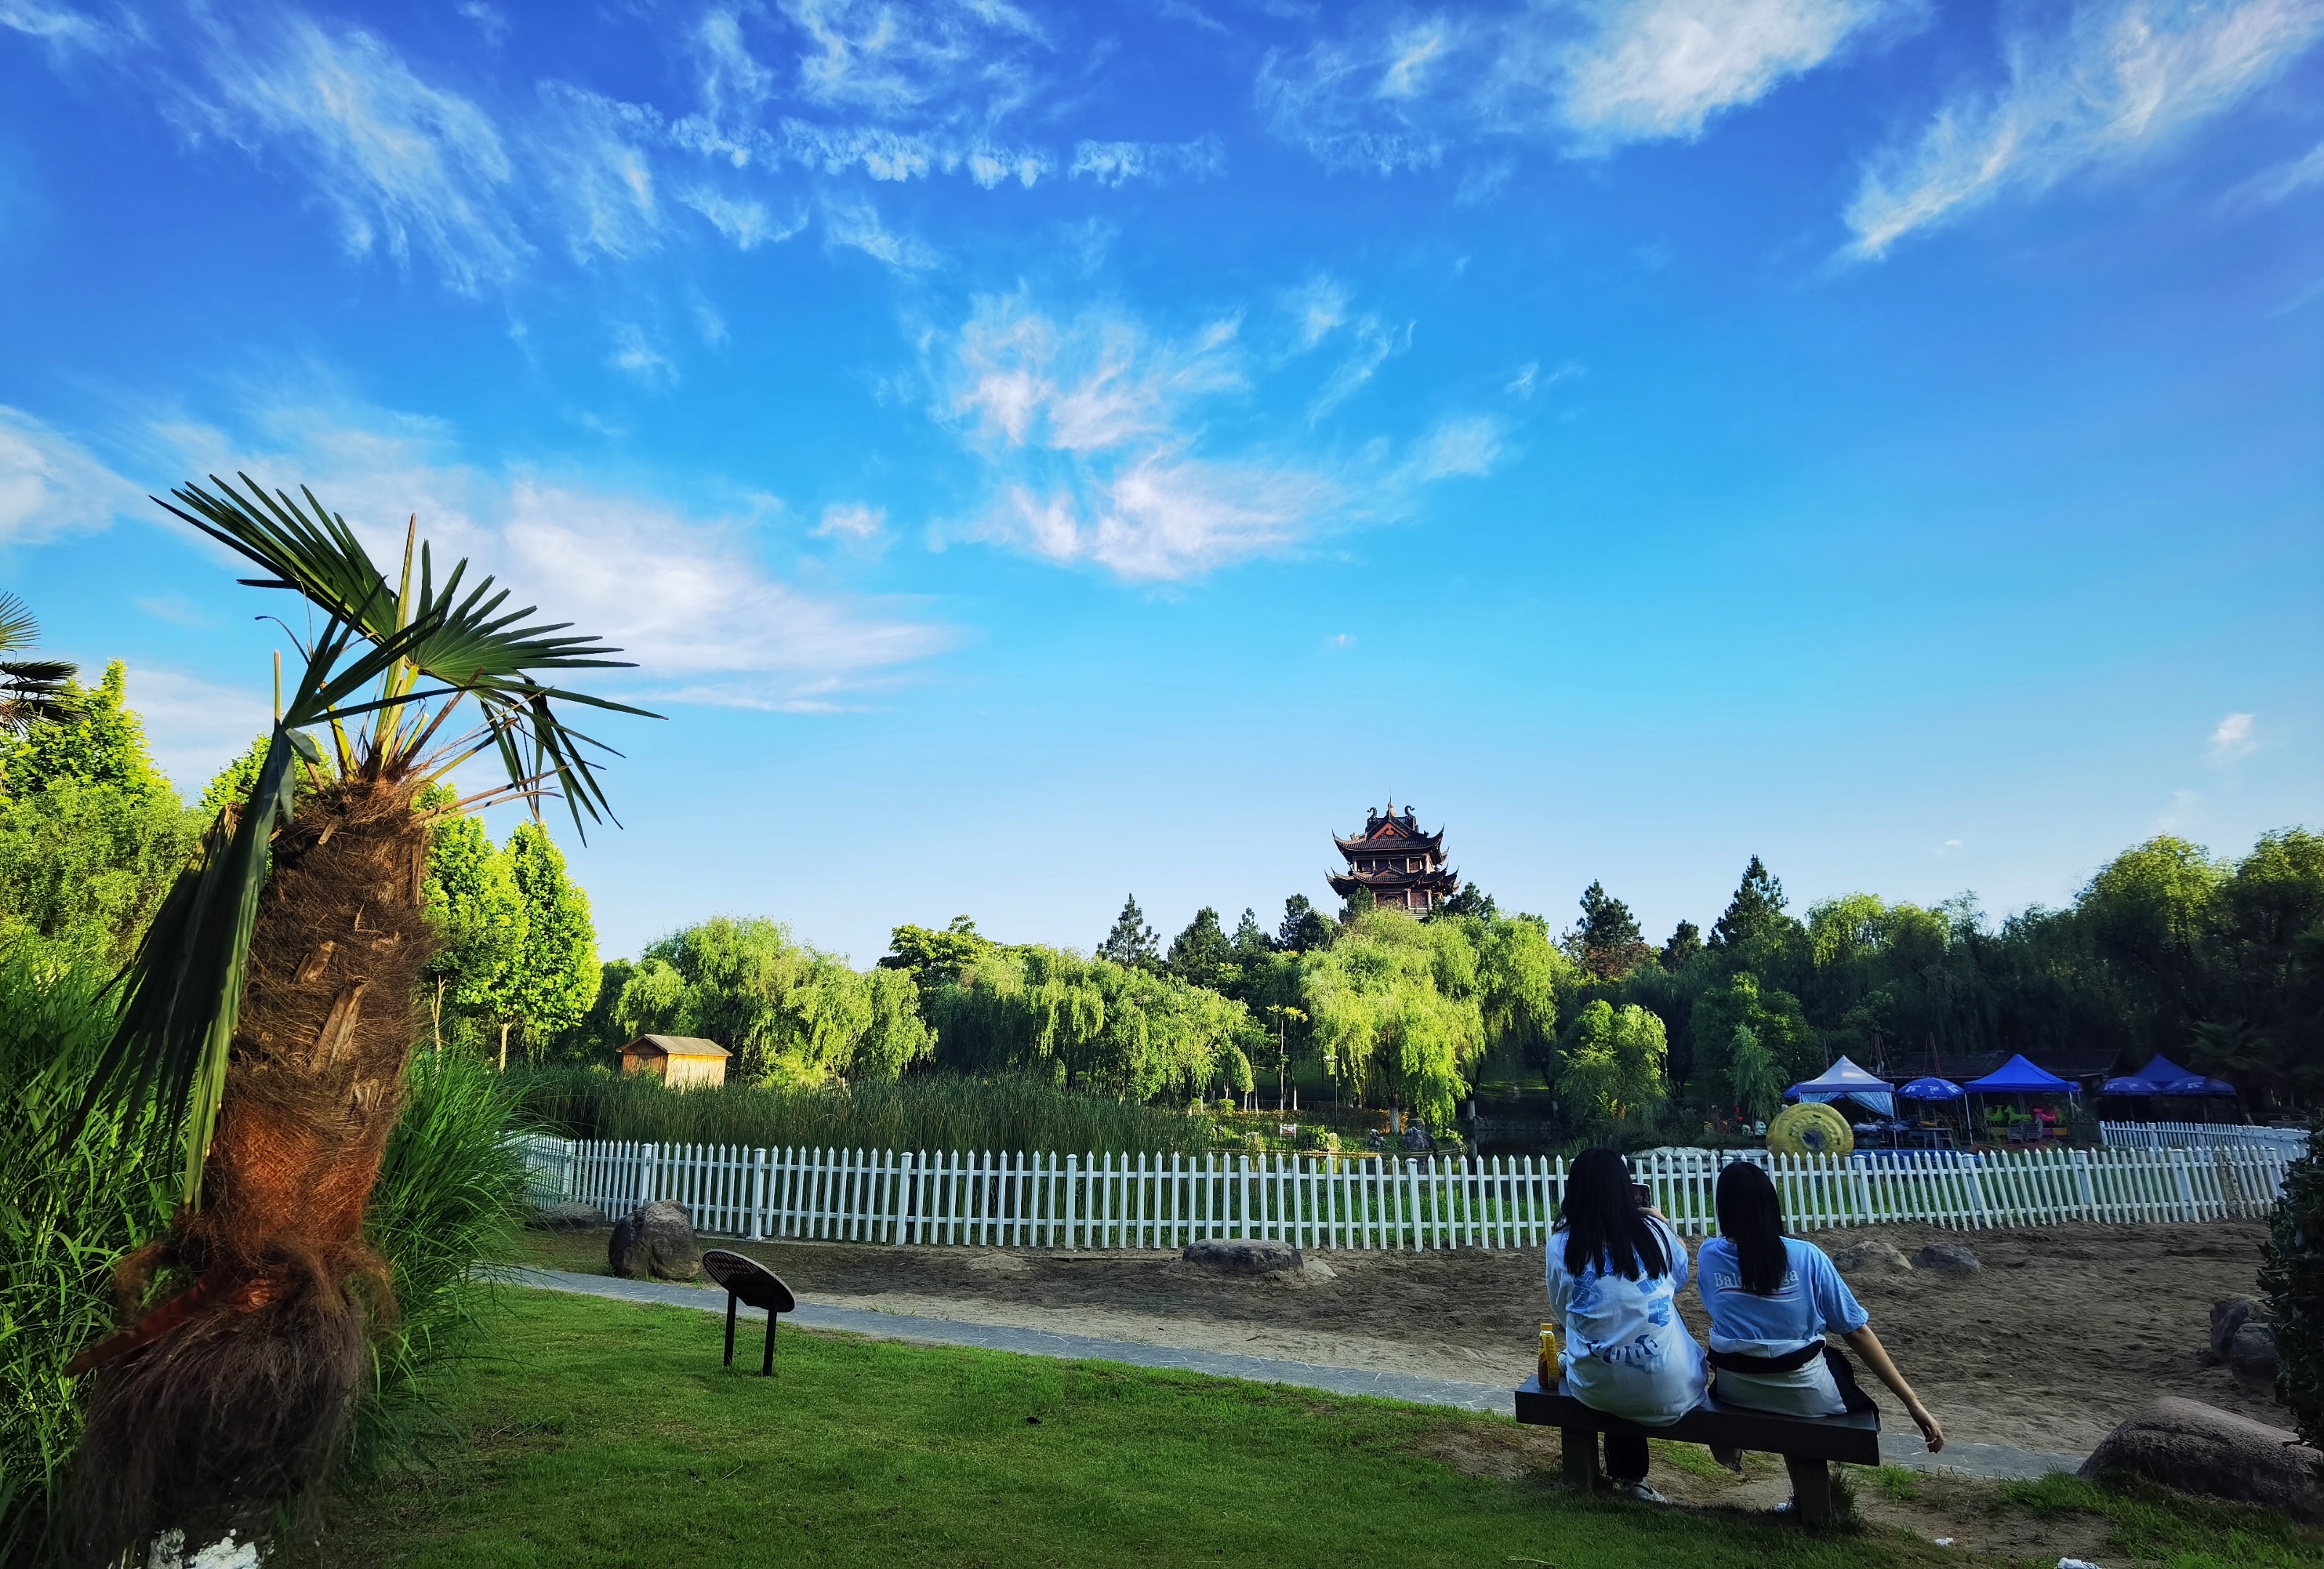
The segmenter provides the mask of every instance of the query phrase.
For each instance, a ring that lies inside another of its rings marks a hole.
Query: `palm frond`
[[[64,660],[0,660],[0,732],[20,734],[37,725],[67,721],[80,712],[72,685],[78,666]],[[0,593],[0,654],[28,649],[38,641],[38,621],[23,599],[14,593]]]

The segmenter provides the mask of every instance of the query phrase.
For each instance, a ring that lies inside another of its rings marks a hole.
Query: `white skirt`
[[[1757,1374],[1716,1370],[1712,1398],[1723,1404],[1787,1415],[1821,1417],[1841,1414],[1847,1407],[1824,1356],[1819,1355],[1802,1366],[1788,1372]]]

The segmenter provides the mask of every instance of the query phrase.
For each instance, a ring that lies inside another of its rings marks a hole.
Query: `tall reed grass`
[[[940,1074],[803,1090],[733,1084],[672,1092],[650,1075],[614,1075],[596,1068],[549,1068],[513,1075],[525,1113],[545,1130],[569,1138],[779,1147],[1077,1151],[1202,1151],[1217,1137],[1211,1119],[1182,1111],[1072,1093],[1031,1075],[978,1076]]]
[[[97,1114],[69,1140],[64,1137],[114,1022],[101,973],[46,958],[31,944],[0,947],[0,1102],[11,1117],[0,1139],[0,1564],[61,1561],[69,1472],[82,1419],[79,1381],[63,1378],[64,1363],[115,1325],[109,1276],[116,1260],[164,1229],[172,1209],[174,1129],[161,1126],[149,1105]],[[374,1377],[355,1411],[342,1476],[371,1478],[419,1454],[430,1428],[422,1378],[474,1352],[491,1290],[476,1266],[503,1253],[523,1198],[523,1172],[513,1145],[514,1089],[476,1057],[447,1052],[415,1062],[405,1111],[390,1142],[365,1227],[389,1263],[399,1307],[374,1339]]]
[[[60,1508],[81,1425],[79,1390],[62,1368],[78,1350],[114,1327],[109,1274],[115,1261],[162,1229],[171,1213],[173,1132],[145,1108],[93,1118],[67,1138],[97,1057],[110,1036],[113,1014],[102,994],[103,972],[43,953],[38,944],[16,943],[0,950],[0,1105],[8,1108],[8,1126],[0,1135],[0,1564],[30,1564],[60,1556],[65,1523]]]

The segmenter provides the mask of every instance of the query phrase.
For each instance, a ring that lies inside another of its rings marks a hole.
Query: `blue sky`
[[[1653,936],[1714,917],[1754,853],[1804,902],[1854,889],[1928,902],[1972,889],[1994,913],[2065,900],[2114,851],[2161,830],[2237,851],[2265,827],[2324,822],[2324,1],[1560,0],[1441,9],[1166,0],[1107,7],[954,4],[187,5],[0,1],[0,570],[70,658],[124,658],[163,763],[189,794],[263,721],[272,605],[143,497],[208,471],[307,485],[382,543],[416,512],[425,531],[640,660],[608,684],[669,717],[607,726],[623,827],[572,850],[611,955],[708,912],[767,913],[864,964],[894,924],[973,913],[993,936],[1091,946],[1133,889],[1157,927],[1326,891],[1331,844],[1392,791],[1502,903],[1565,919],[1592,877],[1634,904]]]

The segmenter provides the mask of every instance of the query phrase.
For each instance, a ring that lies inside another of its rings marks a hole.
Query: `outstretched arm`
[[[1942,1449],[1945,1437],[1936,1419],[1924,1408],[1868,1324],[1845,1334],[1841,1338],[1869,1366],[1879,1380],[1899,1398],[1910,1417],[1921,1430],[1929,1451],[1933,1454]]]

